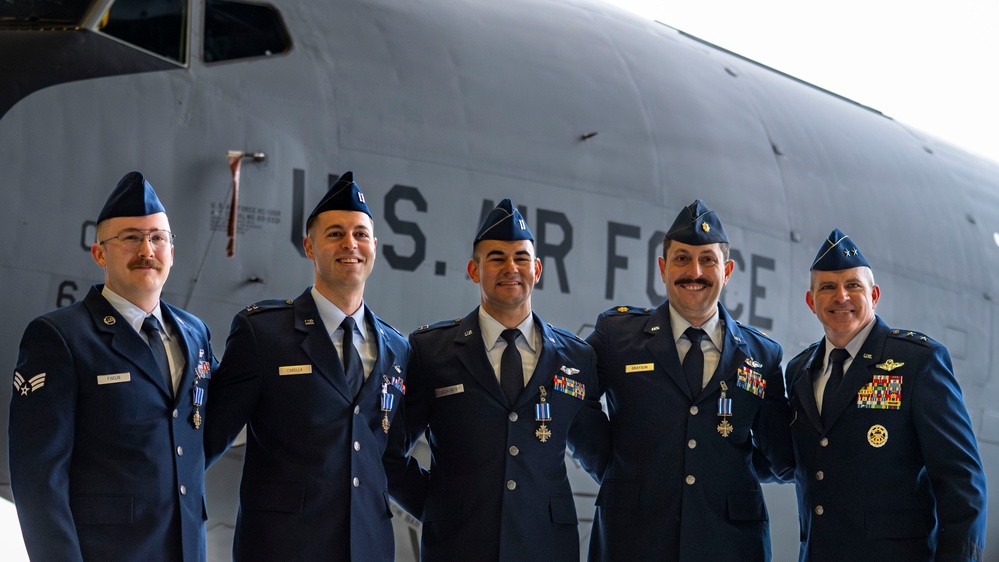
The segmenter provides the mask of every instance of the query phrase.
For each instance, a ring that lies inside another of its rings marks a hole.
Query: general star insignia
[[[896,362],[892,359],[888,359],[886,362],[876,365],[876,368],[881,369],[888,372],[892,371],[897,368],[901,367],[905,364],[902,362]]]

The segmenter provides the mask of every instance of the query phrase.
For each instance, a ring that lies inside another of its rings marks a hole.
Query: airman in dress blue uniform
[[[800,562],[857,560],[982,561],[986,526],[986,480],[972,428],[946,347],[919,332],[890,328],[873,312],[881,294],[869,263],[852,240],[836,228],[824,242],[811,266],[810,288],[805,300],[823,326],[826,336],[789,361],[786,376],[793,418],[792,433],[797,468],[795,474],[801,531]]]
[[[374,266],[376,242],[371,214],[350,171],[337,180],[309,216],[304,247],[315,268],[315,285],[293,300],[265,301],[249,306],[234,317],[207,417],[206,448],[210,464],[222,454],[247,423],[247,440],[232,558],[237,561],[317,561],[390,562],[394,559],[394,538],[383,454],[390,442],[405,438],[400,409],[407,384],[408,344],[403,336],[373,313],[363,300],[364,285]]]
[[[159,299],[175,256],[167,213],[147,180],[138,172],[130,172],[121,179],[97,218],[97,241],[92,247],[92,256],[105,272],[105,284],[92,287],[84,300],[35,318],[25,329],[14,374],[9,427],[9,458],[12,491],[28,554],[32,560],[84,561],[133,560],[198,562],[206,559],[203,432],[201,422],[213,362],[209,329],[200,319]]]
[[[698,199],[680,212],[664,239],[663,256],[657,260],[669,299],[656,309],[620,307],[601,313],[587,342],[596,350],[601,393],[607,397],[612,455],[601,478],[589,555],[592,561],[651,560],[700,562],[710,560],[762,561],[771,559],[768,515],[754,461],[767,468],[765,479],[790,478],[792,457],[788,428],[789,414],[781,372],[782,348],[762,333],[734,321],[718,299],[734,268],[728,257],[728,238],[719,218]]]
[[[422,560],[427,562],[467,560],[515,562],[534,560],[577,562],[579,558],[577,514],[565,467],[566,443],[587,470],[598,471],[593,463],[603,455],[591,448],[606,442],[606,418],[594,396],[596,358],[591,348],[574,335],[545,323],[531,308],[531,291],[541,275],[541,264],[535,253],[533,237],[522,216],[509,199],[504,199],[486,218],[474,241],[468,274],[480,287],[481,305],[464,317],[421,328],[410,335],[409,391],[406,396],[409,442],[426,433],[431,451],[428,495],[423,513]]]

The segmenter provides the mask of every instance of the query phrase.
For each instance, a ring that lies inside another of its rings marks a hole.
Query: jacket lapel
[[[493,398],[504,405],[511,406],[503,392],[496,377],[492,366],[489,362],[478,321],[478,306],[468,315],[462,319],[455,338],[458,359],[472,378],[478,382]]]
[[[793,391],[798,397],[807,418],[818,432],[823,433],[824,427],[817,406],[814,389],[815,369],[821,366],[822,358],[824,354],[824,338],[818,345],[814,347],[811,354],[793,383]]]
[[[367,336],[375,338],[377,352],[372,370],[360,391],[358,399],[364,398],[375,392],[381,392],[381,385],[387,379],[389,380],[402,371],[396,371],[397,364],[395,350],[387,344],[387,338],[381,320],[373,314],[371,310],[365,304],[365,315],[367,326]]]
[[[737,369],[749,356],[745,344],[741,338],[741,332],[735,322],[724,309],[719,306],[719,317],[724,326],[722,333],[723,341],[721,354],[715,371],[699,396],[702,399],[712,395],[719,389],[722,381],[726,381],[730,391],[734,388]]]
[[[850,367],[844,375],[843,381],[835,395],[831,406],[828,429],[832,427],[836,421],[850,406],[855,404],[860,389],[872,381],[872,374],[875,370],[875,365],[879,363],[883,354],[884,346],[889,328],[879,317],[875,319],[875,324],[858,353],[852,360]],[[824,404],[823,409],[828,406]]]
[[[149,346],[142,338],[103,296],[97,286],[94,286],[85,298],[85,303],[92,317],[94,324],[98,331],[105,333],[110,340],[110,348],[124,359],[136,366],[141,374],[150,379],[173,404],[174,394],[163,377]]]
[[[665,302],[656,309],[647,322],[644,331],[647,338],[646,345],[647,350],[651,353],[657,364],[658,370],[664,372],[683,393],[693,400],[679,357],[675,339],[673,335],[669,315],[668,302]]]
[[[343,368],[342,362],[338,355],[328,332],[320,316],[310,291],[308,289],[294,301],[295,329],[300,333],[302,340],[301,346],[312,362],[313,368],[318,370],[320,375],[337,390],[348,403],[354,404],[354,398],[348,386]]]

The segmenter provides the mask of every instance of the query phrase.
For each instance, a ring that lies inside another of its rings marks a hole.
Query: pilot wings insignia
[[[28,396],[28,394],[35,391],[44,386],[46,374],[44,373],[39,374],[26,381],[22,375],[15,371],[14,376],[13,385],[16,391],[22,396]]]
[[[882,370],[889,372],[904,365],[904,362],[896,362],[892,359],[888,359],[886,362],[876,365],[875,367]]]

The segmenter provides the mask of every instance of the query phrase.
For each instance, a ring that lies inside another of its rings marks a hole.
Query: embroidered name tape
[[[654,363],[647,363],[643,364],[636,364],[626,365],[625,372],[628,373],[650,371],[654,370]]]
[[[312,374],[312,365],[293,365],[291,366],[279,366],[279,376],[301,375],[306,374]]]
[[[459,384],[451,386],[435,389],[434,393],[436,398],[438,398],[464,392],[463,384]]]
[[[97,376],[97,384],[100,385],[113,384],[126,382],[130,382],[130,372],[102,375]]]

